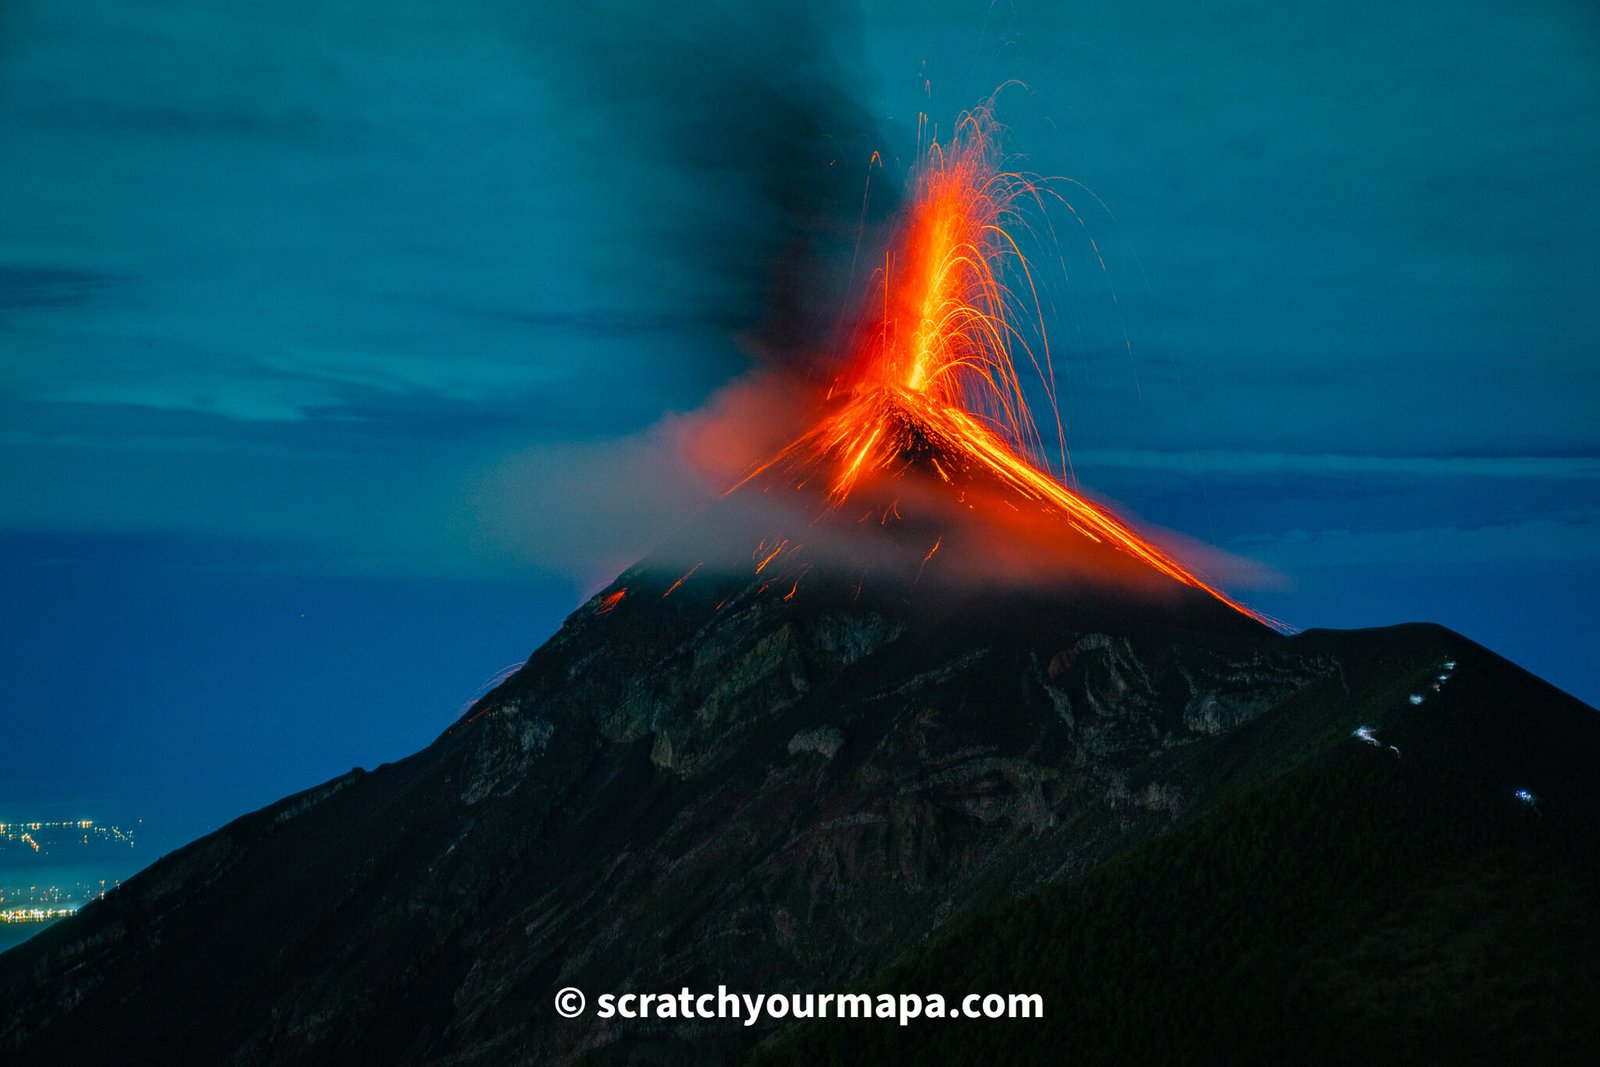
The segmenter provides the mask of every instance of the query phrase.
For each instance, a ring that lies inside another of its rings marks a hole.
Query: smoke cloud
[[[791,368],[815,362],[841,312],[853,248],[863,229],[894,212],[901,182],[874,179],[866,199],[870,159],[886,148],[882,131],[862,98],[859,13],[845,0],[787,0],[751,5],[726,0],[667,8],[637,0],[614,0],[595,4],[538,4],[526,28],[542,79],[563,98],[574,118],[570,136],[605,136],[626,147],[619,160],[642,160],[641,201],[667,209],[652,224],[655,242],[635,255],[657,257],[658,285],[672,287],[687,273],[703,278],[720,307],[717,318],[735,326],[747,351]],[[617,211],[639,210],[639,204],[623,202]]]

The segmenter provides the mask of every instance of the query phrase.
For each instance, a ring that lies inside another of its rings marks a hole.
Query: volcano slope
[[[239,819],[158,862],[101,901],[0,957],[0,1060],[6,1062],[405,1063],[691,1062],[861,1052],[863,1034],[845,1024],[789,1033],[725,1022],[562,1020],[551,1006],[555,990],[620,991],[838,991],[903,978],[930,991],[1049,991],[1045,1024],[944,1024],[961,1055],[993,1047],[1053,1061],[1106,1020],[1106,1059],[1134,1047],[1145,1020],[1163,1036],[1199,1024],[1208,1051],[1242,1028],[1259,1051],[1271,1034],[1299,1029],[1315,1049],[1401,1051],[1492,1002],[1506,1049],[1520,1031],[1593,1036],[1594,1018],[1562,1014],[1595,990],[1595,803],[1588,779],[1600,751],[1594,713],[1468,641],[1435,626],[1283,637],[1195,589],[1156,575],[1142,584],[1082,577],[1126,572],[1127,558],[1073,533],[1080,573],[1027,584],[960,575],[961,562],[995,547],[993,530],[940,525],[911,505],[846,512],[808,528],[809,546],[768,534],[738,494],[580,608],[524,667],[419,754],[368,773],[358,770]],[[829,527],[870,529],[871,551],[817,550]],[[936,1055],[942,1038],[916,1029],[864,1039],[919,1042]],[[1345,1022],[1394,1024],[1351,1044]],[[1350,736],[1362,724],[1403,755]]]
[[[942,992],[954,1004],[969,992],[1028,991],[1043,997],[1044,1019],[931,1022],[906,1028],[845,1021],[810,1023],[775,1036],[754,1057],[761,1065],[848,1062],[1062,1062],[1085,1063],[1417,1064],[1589,1063],[1600,1046],[1600,808],[1593,785],[1600,730],[1596,712],[1481,648],[1435,625],[1412,625],[1372,631],[1308,632],[1289,642],[1353,665],[1350,689],[1312,685],[1214,744],[1187,751],[1206,765],[1189,772],[1224,784],[1209,809],[1097,866],[1029,896],[965,916],[860,986],[864,992]],[[1362,744],[1347,727],[1375,724],[1381,745]],[[1442,684],[1425,664],[1454,662]],[[1427,696],[1421,706],[1410,705],[1407,688]]]

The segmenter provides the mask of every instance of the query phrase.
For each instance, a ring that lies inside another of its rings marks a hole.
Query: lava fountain
[[[909,207],[892,238],[862,315],[849,358],[827,394],[833,406],[813,428],[748,474],[741,485],[772,472],[804,485],[822,473],[830,508],[843,505],[867,478],[900,474],[914,464],[925,464],[947,483],[983,479],[1068,522],[1078,533],[1113,548],[1168,577],[1205,592],[1251,618],[1281,629],[1282,625],[1234,600],[1111,513],[1058,480],[1043,460],[1045,441],[1024,386],[1022,371],[1039,380],[1050,412],[1049,431],[1066,466],[1065,434],[1057,403],[1046,326],[1032,268],[1018,237],[1029,238],[1031,215],[1044,215],[1048,200],[1064,201],[1048,180],[1006,169],[991,106],[964,114],[949,144],[931,143],[921,158]]]

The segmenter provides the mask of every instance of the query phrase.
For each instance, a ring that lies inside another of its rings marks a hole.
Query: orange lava
[[[1045,324],[1031,268],[1015,235],[1027,232],[1029,212],[1057,196],[1046,181],[1004,168],[991,109],[986,105],[964,116],[949,145],[931,144],[919,170],[909,211],[887,254],[857,347],[829,395],[843,402],[808,432],[744,479],[775,469],[808,480],[819,467],[827,471],[829,503],[837,507],[871,474],[892,474],[922,459],[943,479],[983,477],[1064,518],[1082,535],[1116,549],[1173,579],[1203,591],[1244,614],[1275,627],[1281,624],[1235,601],[1101,507],[1065,485],[1034,457],[1045,452],[1044,438],[1030,408],[1019,366],[1039,381],[1052,416],[1051,435],[1065,462],[1065,435],[1057,406]]]
[[[669,596],[681,586],[704,565],[703,561],[698,563],[692,568],[676,580],[663,594],[663,599]]]

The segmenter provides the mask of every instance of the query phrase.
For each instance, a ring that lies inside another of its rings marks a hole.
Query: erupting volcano
[[[827,393],[831,406],[812,429],[750,473],[740,485],[774,474],[796,487],[823,482],[829,509],[838,509],[873,480],[892,487],[879,505],[886,521],[899,515],[892,485],[914,469],[930,471],[955,490],[962,505],[1047,515],[1092,542],[1109,546],[1162,575],[1202,591],[1255,620],[1285,630],[1283,625],[1233,599],[1108,511],[1058,480],[1044,460],[1045,443],[1024,382],[1026,372],[1049,408],[1063,468],[1067,467],[1065,431],[1057,400],[1047,331],[1032,267],[1023,249],[1033,213],[1043,217],[1049,200],[1069,206],[1048,180],[1006,168],[992,108],[984,106],[963,115],[949,144],[933,141],[922,156],[909,206],[877,273],[877,289],[865,303],[847,364]],[[1073,554],[1076,539],[1063,535],[1055,548]]]
[[[990,112],[981,108],[927,156],[832,383],[813,418],[765,440],[795,439],[588,601],[421,752],[284,798],[184,847],[0,958],[0,1060],[9,1065],[114,1062],[339,1065],[972,1063],[1141,1062],[1587,1062],[1600,1042],[1600,793],[1600,715],[1461,636],[1430,624],[1282,635],[1051,472],[1046,440],[1066,451],[1036,278],[1024,254],[1031,213],[1059,200],[1048,183],[1005,168]],[[785,993],[844,1004],[866,990],[920,991],[957,1007],[1004,989],[1042,998],[1044,1016],[984,1023],[931,1012],[910,1025],[798,1006],[716,1017],[697,1006]],[[704,455],[745,459],[753,416],[797,414],[790,395],[781,408],[737,410]],[[600,1014],[616,995],[685,1009]]]

